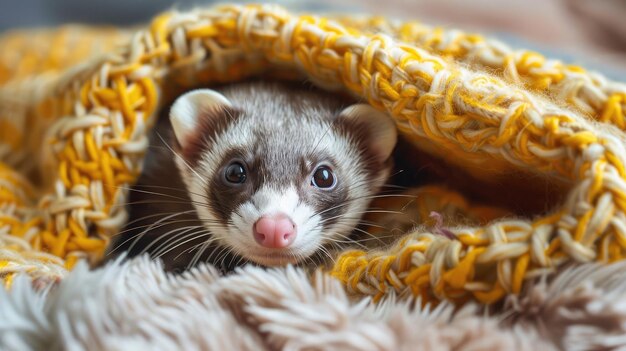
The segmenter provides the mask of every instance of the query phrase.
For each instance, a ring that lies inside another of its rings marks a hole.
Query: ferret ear
[[[376,109],[368,104],[355,104],[344,109],[340,114],[340,118],[344,118],[356,123],[367,132],[370,137],[369,141],[369,147],[377,156],[378,161],[385,162],[390,156],[397,142],[397,131],[395,123],[389,115]]]
[[[170,120],[175,136],[182,147],[185,147],[186,142],[199,125],[200,119],[209,112],[225,107],[233,106],[228,99],[218,92],[208,89],[199,89],[181,95],[173,104],[170,111]]]

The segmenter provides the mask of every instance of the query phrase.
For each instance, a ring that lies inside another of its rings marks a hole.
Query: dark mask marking
[[[226,152],[223,158],[223,162],[209,181],[208,188],[208,195],[210,207],[221,222],[226,226],[232,214],[241,204],[250,199],[254,192],[254,178],[256,178],[253,169],[254,166],[249,156],[241,149],[233,149]],[[228,183],[225,178],[225,169],[234,161],[238,161],[243,164],[248,176],[243,184],[236,184]]]
[[[301,184],[298,188],[298,193],[300,200],[312,206],[316,214],[319,213],[324,223],[322,227],[327,228],[341,220],[340,215],[345,212],[348,206],[343,206],[348,199],[349,191],[349,185],[352,180],[346,179],[340,168],[335,166],[337,164],[336,160],[329,156],[323,155],[318,155],[317,157],[309,159],[301,158],[299,163],[302,176]],[[327,190],[317,188],[311,185],[311,177],[315,169],[321,164],[329,165],[337,179],[336,186],[332,189]]]

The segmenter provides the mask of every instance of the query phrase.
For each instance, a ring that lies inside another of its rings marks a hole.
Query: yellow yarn
[[[625,115],[626,95],[624,89],[600,75],[588,73],[585,69],[579,66],[565,64],[556,60],[551,60],[536,52],[512,49],[502,42],[485,38],[479,35],[455,30],[448,30],[438,27],[433,27],[414,21],[405,22],[397,21],[389,21],[382,17],[356,18],[341,16],[337,18],[345,25],[366,33],[384,32],[402,41],[413,44],[434,54],[453,59],[476,69],[485,69],[495,72],[510,83],[523,86],[536,92],[545,93],[557,102],[570,105],[590,117],[615,125],[621,129],[626,128]]]
[[[393,115],[399,127],[419,148],[464,168],[470,174],[487,179],[521,169],[570,184],[569,194],[556,210],[533,221],[508,218],[473,227],[451,227],[458,240],[427,232],[408,233],[392,247],[369,252],[356,250],[341,253],[330,271],[354,293],[382,297],[392,291],[423,296],[424,301],[452,300],[460,303],[473,298],[488,304],[523,288],[524,280],[558,267],[565,262],[611,261],[623,258],[626,248],[626,191],[624,119],[626,88],[596,74],[525,51],[514,51],[480,36],[427,27],[417,23],[393,23],[383,19],[325,18],[307,15],[297,16],[272,5],[228,5],[185,13],[167,13],[154,19],[151,25],[134,33],[67,28],[39,33],[37,40],[24,33],[6,34],[0,41],[0,126],[0,155],[7,165],[0,168],[0,274],[8,284],[15,273],[25,271],[36,277],[60,277],[80,258],[96,259],[125,221],[126,187],[138,177],[147,134],[163,96],[192,86],[239,79],[270,69],[298,70],[323,88],[340,88],[367,99],[372,105]],[[445,190],[438,195],[451,200],[471,215],[471,205]],[[32,190],[23,177],[34,174],[37,167],[41,176]],[[69,36],[78,40],[74,51],[62,51]],[[111,37],[126,43],[113,51]],[[107,53],[95,55],[89,45],[94,42],[101,44],[96,51]],[[483,73],[484,66],[500,74],[501,78]],[[486,210],[483,221],[500,214]]]

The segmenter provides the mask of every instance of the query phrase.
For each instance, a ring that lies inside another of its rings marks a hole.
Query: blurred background
[[[512,46],[535,49],[549,56],[560,58],[566,62],[580,64],[601,71],[615,79],[626,81],[626,0],[431,0],[284,0],[274,1],[295,11],[359,13],[370,13],[402,19],[416,19],[426,23],[476,32],[501,38]],[[18,0],[20,1],[0,1],[0,32],[10,29],[28,27],[45,27],[68,23],[131,25],[146,22],[157,13],[174,8],[182,10],[217,2],[209,0],[118,0],[96,1],[74,0]]]

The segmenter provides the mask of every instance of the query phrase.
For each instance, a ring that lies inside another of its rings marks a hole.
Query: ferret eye
[[[333,187],[336,183],[334,175],[331,169],[327,166],[320,166],[314,171],[311,181],[311,185],[323,189],[328,189]]]
[[[245,168],[241,163],[237,162],[233,162],[226,168],[225,173],[225,178],[228,182],[238,184],[244,183],[247,177]]]

